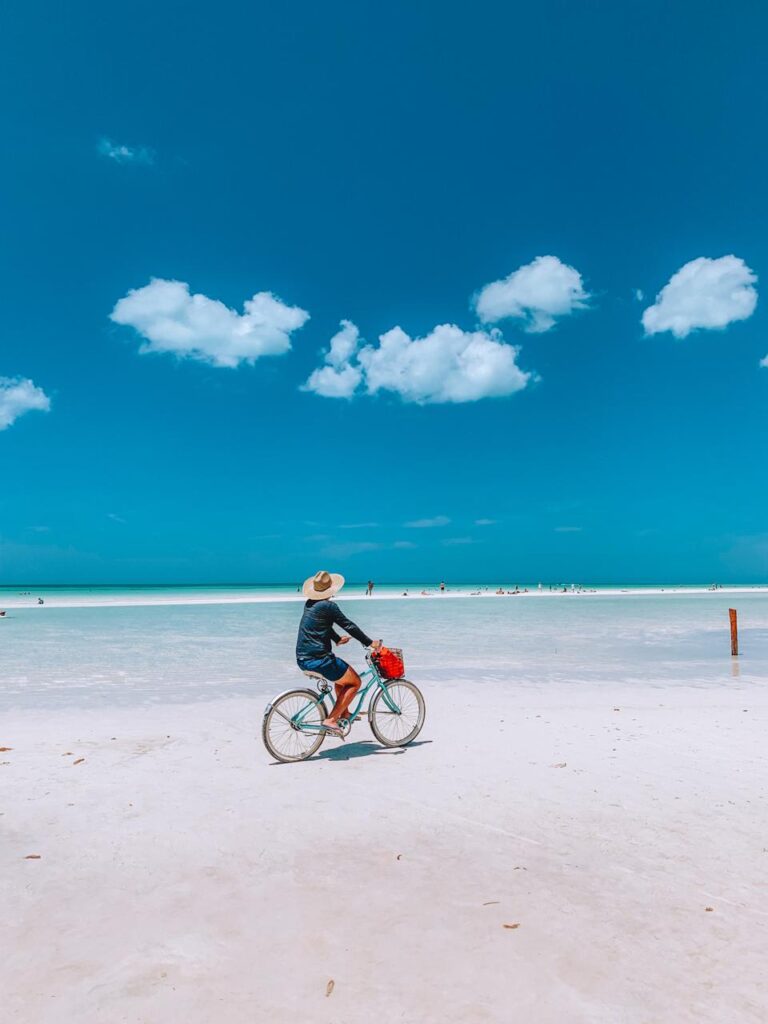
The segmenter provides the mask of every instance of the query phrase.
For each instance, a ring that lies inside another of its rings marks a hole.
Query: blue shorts
[[[299,667],[305,671],[310,671],[319,673],[330,682],[337,682],[342,678],[349,668],[348,663],[330,653],[319,658],[303,659],[298,662]]]

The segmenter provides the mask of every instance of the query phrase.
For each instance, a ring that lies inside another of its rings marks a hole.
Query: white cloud
[[[518,349],[505,343],[498,332],[465,332],[453,324],[437,325],[426,337],[413,339],[397,326],[381,336],[379,347],[367,346],[360,351],[358,358],[364,372],[366,389],[370,395],[385,389],[399,394],[403,401],[421,404],[468,402],[490,397],[506,396],[525,388],[533,376],[516,365]]]
[[[417,545],[411,541],[399,540],[392,543],[383,543],[371,541],[361,541],[357,542],[351,541],[333,542],[323,548],[320,552],[321,556],[330,559],[345,559],[376,551],[384,552],[394,550],[411,550],[416,549]]]
[[[122,144],[116,144],[106,137],[102,137],[97,144],[97,152],[102,156],[121,164],[130,163],[149,165],[154,164],[154,154],[152,150],[144,146],[132,147]]]
[[[655,303],[643,312],[642,323],[647,335],[670,331],[676,338],[683,338],[696,329],[721,329],[733,322],[751,317],[757,303],[756,276],[741,258],[730,254],[716,259],[700,257],[689,262],[677,271],[656,297]]]
[[[223,303],[201,294],[190,294],[189,285],[183,282],[154,278],[144,287],[132,290],[116,304],[110,316],[114,322],[132,327],[147,341],[140,349],[141,353],[166,352],[203,361],[218,367],[236,367],[242,362],[253,364],[261,356],[283,354],[291,348],[290,335],[309,319],[309,314],[298,307],[289,307],[269,292],[259,292],[244,303],[244,313],[240,314]]]
[[[12,425],[18,417],[29,411],[48,411],[50,407],[50,399],[41,388],[34,385],[33,381],[29,379],[0,377],[0,431]]]
[[[451,521],[449,518],[443,515],[439,515],[432,518],[426,518],[408,522],[404,524],[406,527],[413,528],[429,528],[440,527],[448,525]]]
[[[554,528],[554,532],[563,533],[573,533],[582,531],[582,527],[578,526],[558,526]]]
[[[458,537],[446,539],[442,542],[444,546],[461,546],[475,544],[475,538],[465,536],[463,537]]]
[[[481,526],[485,526],[494,525],[497,520],[485,518],[475,519],[475,525]]]
[[[352,365],[350,361],[359,347],[360,335],[357,326],[349,320],[341,320],[341,328],[331,340],[329,349],[325,356],[326,365],[315,369],[301,389],[311,391],[323,397],[334,398],[351,398],[357,389],[363,376],[360,367]]]
[[[381,549],[381,544],[374,542],[362,541],[360,542],[336,543],[328,545],[320,551],[320,555],[329,559],[344,559]]]
[[[767,355],[762,359],[761,358],[760,363],[759,365],[764,368],[768,368],[768,355]]]
[[[439,325],[423,338],[411,338],[398,326],[380,336],[378,346],[366,345],[362,349],[359,330],[351,321],[341,320],[341,328],[331,340],[324,365],[314,370],[302,388],[328,398],[352,398],[361,387],[370,395],[383,391],[398,393],[403,401],[420,404],[476,401],[481,398],[506,396],[523,389],[535,375],[521,370],[516,361],[519,349],[505,343],[498,330],[467,332],[452,324]]]
[[[330,366],[340,367],[349,362],[359,346],[360,336],[359,330],[353,322],[345,319],[340,322],[340,329],[331,339],[329,351],[326,356],[326,361]]]
[[[310,391],[327,398],[351,398],[357,389],[363,374],[358,367],[348,365],[338,369],[331,366],[326,366],[316,369],[309,377],[302,390]]]
[[[586,307],[589,297],[584,288],[581,273],[554,256],[541,256],[512,272],[508,277],[485,285],[474,298],[474,306],[482,323],[495,323],[508,317],[525,320],[525,330],[532,333],[545,332],[555,325],[556,319]]]

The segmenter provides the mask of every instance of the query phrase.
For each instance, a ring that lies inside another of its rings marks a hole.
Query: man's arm
[[[347,618],[335,602],[329,602],[332,608],[332,613],[333,621],[342,628],[365,647],[371,646],[373,642],[357,625]]]

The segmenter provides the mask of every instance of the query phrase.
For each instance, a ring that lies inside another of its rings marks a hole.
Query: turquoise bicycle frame
[[[357,704],[354,709],[350,708],[350,712],[346,719],[341,719],[340,723],[345,722],[350,725],[359,717],[366,695],[377,684],[382,692],[383,700],[394,714],[401,715],[401,710],[393,700],[384,681],[370,658],[366,656],[369,668],[360,675],[361,681],[368,679],[361,687],[357,696]],[[291,724],[304,731],[320,731],[325,728],[320,724],[309,723],[304,721],[305,716],[320,703],[324,700],[325,694],[331,692],[331,684],[327,682],[320,687],[319,701],[310,702],[291,718]]]

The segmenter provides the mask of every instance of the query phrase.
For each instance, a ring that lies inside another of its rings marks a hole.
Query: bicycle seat
[[[311,670],[302,670],[305,675],[310,679],[315,681],[319,684],[321,691],[325,691],[330,690],[330,684],[326,678],[319,673]]]

